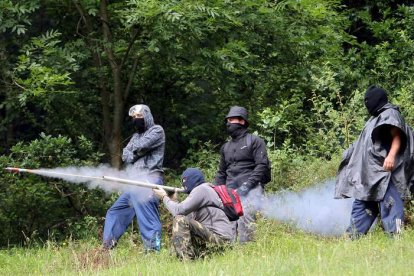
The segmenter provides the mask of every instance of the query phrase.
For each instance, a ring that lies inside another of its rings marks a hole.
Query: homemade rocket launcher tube
[[[121,183],[126,184],[139,186],[149,188],[161,188],[167,191],[172,192],[180,192],[184,193],[185,192],[184,189],[180,188],[155,184],[132,180],[107,176],[102,176],[102,179],[105,180]]]
[[[169,192],[180,192],[185,193],[184,189],[180,188],[173,187],[138,181],[120,178],[107,176],[96,177],[92,176],[79,175],[75,174],[61,173],[42,170],[8,167],[4,169],[13,173],[20,173],[25,172],[30,173],[37,174],[50,177],[57,177],[57,178],[65,176],[68,177],[75,177],[84,178],[85,181],[90,180],[100,180],[120,183],[123,184],[131,185],[148,188],[154,189],[161,188]]]

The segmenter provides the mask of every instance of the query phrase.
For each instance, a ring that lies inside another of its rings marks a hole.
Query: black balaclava
[[[242,134],[247,127],[244,125],[243,125],[236,123],[231,123],[227,122],[226,124],[227,132],[233,139],[236,138]]]
[[[385,90],[381,88],[374,85],[373,85],[369,87],[368,87],[367,91],[366,91],[364,100],[366,108],[367,108],[369,113],[373,116],[377,116],[379,114],[378,112],[384,105],[388,103],[388,100],[387,95]]]
[[[145,132],[145,122],[144,118],[133,118],[132,120],[133,124],[137,130],[139,132],[137,133],[141,133]]]
[[[229,112],[226,117],[226,122],[228,118],[236,117],[244,120],[245,121],[245,125],[243,125],[235,123],[231,123],[227,122],[226,124],[227,132],[233,139],[236,138],[241,135],[245,132],[247,128],[249,123],[248,120],[248,114],[247,110],[243,107],[238,106],[235,106],[231,107]]]
[[[187,168],[183,173],[181,177],[182,181],[182,185],[184,189],[187,194],[190,194],[193,189],[199,185],[206,182],[205,181],[203,174],[199,169],[195,168]]]

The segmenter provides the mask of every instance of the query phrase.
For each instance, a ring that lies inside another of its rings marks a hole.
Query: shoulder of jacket
[[[210,183],[202,183],[196,187],[191,191],[190,196],[192,193],[193,197],[200,199],[198,200],[204,200],[209,197],[210,197],[210,191],[213,190],[211,186],[207,185]]]
[[[227,146],[232,142],[232,140],[228,140],[224,142],[220,149],[220,151],[224,151]]]
[[[250,134],[246,134],[251,136],[252,143],[264,143],[264,139],[257,135],[249,133]]]
[[[148,129],[151,129],[164,131],[163,127],[161,125],[155,124],[153,126]]]
[[[157,133],[164,134],[164,130],[162,126],[158,125],[154,125],[148,129],[147,130],[146,132],[153,132]]]
[[[206,189],[208,190],[212,188],[213,186],[214,185],[208,182],[204,182],[206,183],[203,183],[199,185],[195,188],[194,189],[198,188],[201,189],[205,190]]]
[[[198,194],[199,193],[201,193],[205,195],[205,193],[208,193],[208,191],[213,190],[213,184],[206,182],[204,183],[203,183],[194,188],[191,193],[194,192]]]

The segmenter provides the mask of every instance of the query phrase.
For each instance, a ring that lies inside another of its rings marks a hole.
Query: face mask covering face
[[[367,109],[369,113],[373,116],[377,116],[379,111],[384,105],[388,103],[388,99],[385,90],[382,89],[378,87],[373,86],[373,87],[368,88],[367,93],[366,91],[364,102]]]
[[[226,125],[227,129],[227,133],[233,138],[237,137],[240,132],[244,127],[244,126],[237,123],[227,123]]]
[[[144,118],[133,118],[133,124],[139,133],[143,133],[145,130],[145,123]]]

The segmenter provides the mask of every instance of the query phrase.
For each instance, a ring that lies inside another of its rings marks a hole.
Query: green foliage
[[[250,128],[266,140],[273,169],[273,181],[267,185],[268,190],[297,189],[312,179],[333,176],[335,164],[342,150],[348,147],[359,133],[368,115],[363,104],[363,93],[370,84],[380,85],[388,90],[391,101],[399,106],[408,123],[414,126],[414,85],[412,79],[414,64],[414,7],[404,0],[392,1],[288,0],[283,1],[223,0],[206,1],[190,0],[69,1],[1,0],[0,5],[0,150],[8,156],[1,157],[4,165],[47,167],[94,163],[102,157],[93,153],[96,146],[111,159],[107,145],[122,147],[122,139],[111,144],[112,132],[127,134],[125,108],[141,101],[150,106],[157,122],[165,128],[167,137],[167,154],[165,165],[169,167],[168,182],[179,186],[176,169],[191,166],[201,167],[210,181],[214,178],[219,158],[219,147],[225,140],[224,117],[231,105],[243,105],[250,111]],[[85,226],[93,221],[82,221],[82,216],[96,214],[98,208],[84,211],[82,202],[93,201],[102,204],[100,196],[85,198],[95,193],[75,191],[76,200],[70,202],[73,187],[57,181],[45,180],[31,175],[22,179],[9,175],[2,175],[10,197],[0,193],[4,207],[16,205],[13,196],[30,199],[24,206],[29,215],[11,213],[18,222],[20,233],[4,227],[12,242],[22,241],[21,230],[28,236],[47,237],[43,225],[52,225],[45,219],[41,222],[35,219],[34,206],[54,206],[57,211],[74,219],[64,222],[55,220],[57,233],[75,234],[76,230],[60,229],[58,225],[81,227],[82,237],[87,235]],[[100,3],[108,4],[109,22],[102,22]],[[7,213],[1,213],[0,220],[10,222]],[[43,131],[59,138],[45,136],[35,140]],[[327,162],[329,168],[324,171],[316,169]],[[104,27],[108,27],[110,33],[104,37]],[[66,211],[76,206],[80,212]],[[318,171],[315,177],[307,168]],[[38,223],[30,229],[31,219]]]
[[[190,148],[185,159],[183,160],[181,168],[183,170],[190,167],[195,167],[201,169],[205,177],[206,181],[212,182],[214,181],[218,166],[220,157],[219,150],[218,146],[215,146],[209,141],[202,144],[195,150]]]
[[[168,95],[173,98],[172,111],[168,115],[177,114],[182,128],[175,128],[174,120],[166,120],[167,124],[172,126],[170,139],[176,139],[175,132],[179,130],[180,138],[190,144],[198,140],[212,140],[214,144],[223,141],[222,120],[230,105],[235,104],[247,106],[251,112],[253,125],[261,111],[266,107],[272,112],[280,112],[279,107],[285,108],[282,120],[290,122],[289,129],[294,131],[292,138],[295,144],[303,144],[297,133],[303,133],[306,128],[305,123],[301,115],[306,116],[303,98],[310,92],[306,85],[309,66],[327,58],[334,58],[341,54],[341,44],[346,34],[342,30],[344,19],[334,11],[335,2],[331,2],[329,7],[320,2],[315,5],[307,3],[300,5],[293,1],[286,1],[277,4],[267,1],[215,1],[206,3],[197,1],[130,1],[130,11],[125,15],[127,24],[131,26],[139,26],[148,33],[150,40],[139,40],[142,45],[142,60],[149,61],[143,76],[155,70],[157,74],[147,75],[157,83],[161,80],[166,84],[157,89],[168,89]],[[265,126],[272,135],[278,138],[277,143],[281,143],[289,136],[283,128],[281,138],[274,126]]]
[[[32,38],[31,43],[23,47],[16,70],[17,75],[25,77],[20,77],[16,80],[20,86],[24,88],[24,92],[20,96],[20,101],[23,106],[26,102],[26,98],[31,94],[35,96],[39,96],[46,93],[68,92],[64,87],[69,87],[74,83],[70,77],[71,73],[75,72],[79,70],[78,59],[82,54],[59,47],[61,34],[57,31],[51,30],[38,37]]]
[[[285,142],[290,143],[290,140],[293,140],[300,145],[306,140],[300,140],[306,136],[297,137],[306,127],[306,119],[301,111],[302,103],[298,97],[294,96],[292,98],[281,101],[277,106],[264,108],[258,115],[259,119],[258,125],[262,138],[266,140],[268,148],[275,150],[279,145],[282,146]]]
[[[334,90],[327,98],[316,94],[310,99],[313,105],[312,109],[315,116],[307,123],[314,128],[309,131],[309,138],[304,149],[308,153],[314,156],[320,156],[328,158],[338,153],[340,150],[348,148],[355,139],[361,130],[368,116],[363,103],[363,92],[357,91],[347,100],[345,105],[345,98],[339,90]]]
[[[7,31],[10,31],[19,35],[25,34],[27,30],[27,26],[31,24],[29,17],[29,15],[39,8],[40,4],[39,1],[31,0],[21,0],[17,1],[7,0],[2,0],[0,3],[0,33],[3,33]]]
[[[84,237],[88,228],[90,233],[95,229],[90,226],[96,224],[96,220],[100,220],[108,204],[104,192],[97,190],[88,190],[85,186],[65,183],[61,181],[30,174],[14,175],[3,170],[0,174],[1,181],[0,190],[0,219],[2,227],[0,231],[0,246],[11,244],[23,243],[30,244],[41,240],[52,239],[50,240],[66,238],[70,234],[73,238]],[[53,137],[42,134],[40,138],[33,141],[29,144],[19,143],[12,147],[10,156],[0,156],[0,167],[40,168],[53,168],[59,166],[84,166],[96,165],[103,154],[95,152],[91,142],[82,137],[77,140],[75,146],[72,140],[64,136]],[[91,215],[95,218],[87,218]]]
[[[70,238],[75,239],[81,239],[85,240],[90,239],[98,239],[99,237],[98,233],[102,232],[102,219],[95,216],[88,215],[76,220],[66,220],[67,226],[67,234]],[[67,236],[64,237],[67,239]],[[104,206],[101,207],[104,208]]]

